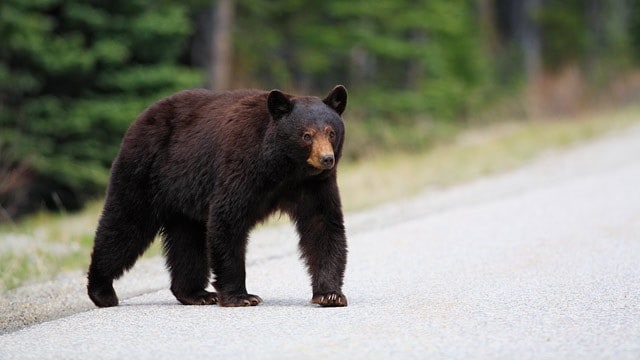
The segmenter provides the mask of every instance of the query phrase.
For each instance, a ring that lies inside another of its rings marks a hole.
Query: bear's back
[[[260,156],[263,139],[271,123],[267,105],[268,92],[257,90],[242,90],[215,92],[204,89],[194,89],[179,92],[158,101],[147,108],[130,127],[125,137],[113,171],[128,178],[134,174],[148,191],[155,194],[154,198],[163,200],[153,205],[159,208],[176,209],[198,219],[206,210],[205,202],[218,179],[231,178],[245,171],[236,167]]]
[[[177,143],[183,144],[187,143],[218,142],[226,138],[248,132],[265,125],[268,121],[269,115],[266,103],[268,92],[259,90],[239,90],[216,92],[205,89],[192,89],[179,92],[157,101],[142,112],[128,130],[123,145],[127,147],[147,147],[147,151],[159,151],[163,148],[168,148]]]
[[[260,117],[268,115],[266,105],[267,92],[259,90],[254,90],[250,89],[215,92],[205,89],[192,89],[179,92],[159,101],[150,107],[160,113],[169,112],[166,117],[166,121],[181,122],[188,124],[195,121],[203,119],[222,119],[234,116],[241,112],[246,118]]]

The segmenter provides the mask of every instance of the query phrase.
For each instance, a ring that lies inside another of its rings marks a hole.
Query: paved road
[[[253,235],[249,251],[248,290],[262,296],[265,304],[252,308],[188,307],[179,305],[167,289],[167,279],[157,259],[141,265],[147,271],[131,273],[115,286],[120,293],[143,293],[123,300],[119,308],[93,309],[83,300],[72,309],[90,309],[0,336],[0,359],[27,358],[83,359],[92,358],[328,358],[589,358],[640,359],[640,126],[625,132],[560,154],[552,154],[521,169],[443,191],[429,191],[409,201],[395,203],[348,217],[350,252],[345,288],[350,304],[348,308],[319,309],[309,304],[310,290],[304,269],[297,257],[293,232],[289,227],[262,230]],[[80,274],[72,291],[83,294]]]

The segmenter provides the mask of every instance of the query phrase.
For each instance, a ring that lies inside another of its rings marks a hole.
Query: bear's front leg
[[[219,214],[219,216],[212,215],[208,222],[207,231],[210,265],[215,277],[213,285],[217,292],[218,304],[225,307],[256,306],[263,300],[258,296],[247,293],[245,282],[246,277],[245,266],[245,256],[249,227],[240,217],[233,221],[224,216],[224,212],[212,212],[212,214]]]
[[[347,298],[342,292],[343,279],[347,258],[347,245],[340,199],[335,176],[325,180],[308,184],[305,188],[293,216],[300,239],[300,249],[312,279],[313,296],[311,302],[323,306],[331,307],[340,306],[347,306]]]

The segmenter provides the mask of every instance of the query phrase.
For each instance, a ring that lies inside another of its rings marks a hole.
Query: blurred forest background
[[[582,112],[596,106],[621,104],[640,99],[640,0],[460,0],[301,1],[297,0],[179,0],[3,0],[0,4],[0,223],[42,208],[72,210],[80,208],[87,199],[103,195],[110,167],[126,128],[145,107],[161,97],[185,88],[200,87],[219,89],[252,87],[323,96],[338,82],[347,86],[351,95],[345,118],[348,126],[347,159],[358,160],[389,151],[422,151],[449,129],[508,118],[538,119]]]

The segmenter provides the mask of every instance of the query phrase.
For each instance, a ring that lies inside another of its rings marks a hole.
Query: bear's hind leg
[[[209,282],[210,268],[208,264],[205,239],[206,228],[203,224],[181,217],[173,217],[164,227],[163,233],[164,239],[163,243],[168,267],[171,273],[171,290],[178,301],[185,305],[205,305],[218,303],[216,294],[205,290]]]
[[[255,306],[263,302],[259,296],[247,293],[245,281],[246,277],[245,260],[246,246],[248,239],[248,226],[243,215],[225,217],[222,212],[211,211],[208,225],[207,240],[209,242],[208,249],[210,253],[211,268],[215,276],[214,286],[217,292],[219,305],[226,307]]]
[[[113,200],[108,198],[96,232],[88,275],[88,295],[95,304],[100,307],[118,306],[118,299],[113,287],[113,280],[119,278],[125,271],[130,269],[142,253],[146,250],[153,240],[158,230],[157,226],[149,213],[138,209],[132,209],[130,205],[117,205]]]

